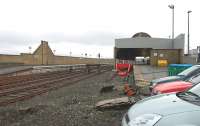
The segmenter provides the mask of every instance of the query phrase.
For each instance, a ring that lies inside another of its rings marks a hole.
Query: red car
[[[193,86],[195,84],[199,83],[200,81],[200,74],[198,75],[197,75],[193,77],[187,81],[178,81],[170,82],[162,84],[158,84],[158,85],[154,87],[151,93],[153,95],[155,95],[165,93],[171,93],[182,92]]]

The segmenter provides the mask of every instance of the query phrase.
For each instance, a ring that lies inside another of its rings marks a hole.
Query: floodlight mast
[[[174,48],[174,5],[172,4],[167,6],[171,9],[172,9],[172,48]]]

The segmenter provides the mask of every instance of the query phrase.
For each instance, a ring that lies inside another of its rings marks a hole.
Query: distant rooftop
[[[148,34],[144,32],[139,32],[135,34],[131,37],[133,38],[140,37],[145,37],[150,38],[152,37]]]

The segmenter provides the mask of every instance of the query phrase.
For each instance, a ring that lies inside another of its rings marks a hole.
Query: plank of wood
[[[100,101],[96,104],[96,108],[98,109],[111,108],[118,107],[122,106],[131,105],[134,103],[135,103],[135,101],[130,99],[131,98],[125,97],[120,97],[122,98],[109,99],[101,101]]]

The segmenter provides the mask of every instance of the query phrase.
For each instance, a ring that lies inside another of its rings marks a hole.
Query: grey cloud
[[[123,35],[116,33],[111,32],[95,31],[89,31],[82,34],[72,35],[66,34],[63,32],[52,32],[39,35],[35,35],[28,33],[24,33],[12,31],[0,31],[0,42],[1,46],[20,46],[29,45],[37,43],[41,40],[45,40],[51,42],[57,43],[61,42],[65,42],[69,43],[73,42],[74,43],[78,43],[88,45],[86,44],[95,45],[103,45],[108,46],[113,45],[114,47],[114,39],[117,38],[118,38]]]
[[[13,46],[11,47],[18,46],[26,45],[30,44],[28,45],[35,43],[33,42],[37,40],[37,38],[35,38],[35,37],[25,33],[23,33],[12,31],[0,31],[0,42],[1,46],[6,47],[4,46],[8,47],[6,46]]]
[[[79,35],[68,35],[60,32],[50,33],[43,35],[43,38],[46,38],[52,40],[50,41],[59,42],[69,42],[85,44],[88,45],[86,44],[95,45],[103,45],[107,46],[110,45],[114,45],[114,39],[119,37],[120,35],[115,33],[109,32],[94,31],[90,31]]]

